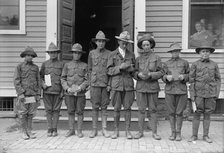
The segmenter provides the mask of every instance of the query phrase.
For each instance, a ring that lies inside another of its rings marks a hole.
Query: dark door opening
[[[91,42],[91,39],[95,37],[96,33],[100,30],[101,30],[105,33],[106,37],[110,39],[110,41],[106,44],[106,48],[110,50],[114,50],[117,46],[117,42],[114,36],[119,35],[122,29],[122,0],[76,0],[75,9],[75,20],[74,43],[80,43],[83,47],[83,51],[84,49],[87,53],[82,56],[82,61],[87,62],[88,58],[88,55],[89,51],[95,48],[95,44]]]

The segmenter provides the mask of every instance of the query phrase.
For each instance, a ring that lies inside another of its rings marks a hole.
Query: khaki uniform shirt
[[[18,95],[19,96],[23,94],[25,95],[23,96],[34,96],[41,95],[41,83],[40,78],[39,69],[37,65],[33,64],[33,62],[29,63],[28,62],[24,62],[22,63],[21,63],[16,67],[14,75],[14,84],[16,91]]]

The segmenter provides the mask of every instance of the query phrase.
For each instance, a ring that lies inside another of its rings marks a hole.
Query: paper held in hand
[[[31,97],[25,97],[25,102],[24,103],[26,104],[31,103],[35,103],[36,101],[35,97],[33,96]]]
[[[51,81],[51,75],[49,74],[44,76],[45,78],[44,77],[45,81],[45,84],[48,86],[52,86]]]
[[[192,101],[192,107],[194,113],[196,110],[197,110],[195,101]]]

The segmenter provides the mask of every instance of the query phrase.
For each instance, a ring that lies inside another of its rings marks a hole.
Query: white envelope
[[[48,86],[52,86],[51,79],[51,75],[49,74],[44,76],[45,78],[45,84]]]
[[[25,97],[25,103],[24,101],[25,104],[30,103],[35,103],[36,101],[35,97],[33,96],[31,97]]]

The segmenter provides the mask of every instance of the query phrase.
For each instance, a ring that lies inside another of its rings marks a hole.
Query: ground
[[[158,130],[158,134],[160,134],[163,140],[159,141],[153,140],[151,136],[151,131],[144,132],[144,138],[137,140],[127,140],[125,137],[125,132],[122,130],[118,139],[104,138],[99,131],[98,137],[90,139],[88,136],[90,132],[89,128],[85,128],[84,132],[85,138],[79,138],[74,136],[67,138],[64,136],[66,132],[67,124],[63,123],[64,128],[59,129],[59,136],[55,137],[46,137],[46,123],[34,123],[34,130],[36,133],[37,138],[32,140],[22,140],[20,131],[17,128],[16,124],[15,119],[10,119],[2,118],[0,121],[1,124],[0,129],[0,153],[69,153],[73,152],[78,153],[152,153],[209,153],[223,153],[223,136],[223,132],[224,126],[223,122],[219,121],[212,121],[210,131],[210,136],[213,140],[213,143],[209,144],[202,140],[202,131],[203,133],[202,122],[199,131],[199,140],[194,143],[187,142],[187,139],[190,138],[192,130],[191,129],[191,121],[185,121],[183,127],[182,132],[183,140],[180,142],[173,141],[169,141],[168,138],[170,134],[170,129],[169,124],[167,120],[159,121]],[[132,129],[136,129],[133,125],[135,126],[138,124],[132,124]],[[136,130],[131,132],[134,134],[137,132]],[[84,126],[88,126],[92,124],[87,124]]]

